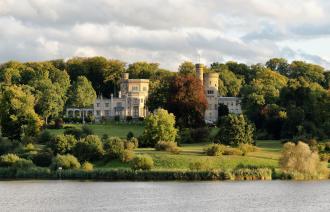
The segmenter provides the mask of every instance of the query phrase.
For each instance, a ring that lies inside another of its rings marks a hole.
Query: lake
[[[0,211],[86,211],[194,211],[302,211],[330,211],[330,181],[311,181],[307,182],[287,181],[281,181],[209,182],[90,182],[68,181],[0,181]]]

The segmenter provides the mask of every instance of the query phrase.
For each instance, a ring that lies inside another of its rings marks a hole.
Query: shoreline
[[[178,181],[187,182],[210,181],[258,181],[287,180],[295,180],[289,175],[267,168],[244,168],[232,170],[193,171],[175,170],[162,170],[138,171],[119,169],[106,170],[96,169],[92,171],[76,170],[62,170],[52,171],[48,168],[36,168],[26,170],[9,168],[0,168],[0,181],[31,180],[78,180],[118,182],[123,181],[127,182],[164,181]],[[311,178],[306,181],[316,181],[329,180],[327,179],[313,179]]]

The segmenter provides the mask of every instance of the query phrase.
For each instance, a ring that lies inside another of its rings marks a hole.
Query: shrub
[[[179,137],[180,143],[193,143],[190,133],[190,129],[189,128],[185,128],[179,131]]]
[[[86,125],[83,125],[81,131],[82,129],[82,132],[84,136],[85,137],[89,135],[93,135],[94,133],[94,132],[91,128]]]
[[[118,122],[120,121],[120,116],[118,115],[117,114],[114,118],[115,121]]]
[[[36,166],[34,164],[32,161],[33,160],[22,159],[20,159],[14,163],[13,166],[13,167],[23,169],[28,169]]]
[[[71,153],[72,150],[77,143],[77,142],[76,138],[72,135],[68,135],[60,134],[61,135],[56,135],[53,140],[49,143],[50,148],[54,151],[55,154],[64,154]]]
[[[134,136],[133,132],[129,131],[126,136],[127,140],[129,140],[133,138]]]
[[[330,154],[328,153],[320,153],[320,160],[325,162],[329,162],[330,160]]]
[[[202,162],[200,161],[196,161],[198,162],[193,162],[189,164],[189,169],[193,171],[209,170],[210,168],[207,161]]]
[[[53,157],[52,165],[51,165],[54,170],[56,170],[60,167],[62,167],[64,169],[76,169],[80,168],[80,164],[76,157],[72,156],[74,155],[66,154],[68,155],[57,155],[54,159]]]
[[[325,151],[330,152],[330,142],[326,142],[325,145]]]
[[[237,115],[231,114],[223,118],[222,123],[219,128],[219,131],[215,139],[217,143],[219,143],[232,146],[237,146],[242,143],[249,143],[249,144],[253,143],[253,139],[254,127],[249,122],[243,115]]]
[[[75,136],[76,139],[79,139],[87,137],[88,135],[92,135],[94,134],[93,130],[89,127],[85,125],[82,128],[74,127],[67,128],[64,132],[65,135],[71,135]]]
[[[126,116],[126,120],[127,122],[131,122],[133,118],[132,116]]]
[[[7,153],[14,149],[14,143],[11,141],[7,139],[3,138],[0,137],[0,155],[6,154]]]
[[[170,152],[175,154],[179,154],[180,153],[180,149],[178,147],[176,142],[170,142],[160,141],[162,142],[158,142],[155,146],[155,149],[158,151],[165,151]]]
[[[134,147],[137,148],[139,147],[139,140],[137,138],[133,137],[132,138],[128,140],[133,143],[134,143]]]
[[[46,144],[51,141],[54,137],[50,132],[49,130],[45,130],[38,136],[37,141],[38,143],[42,144]]]
[[[52,153],[51,149],[47,149],[43,151],[38,153],[39,154],[34,155],[34,157],[32,159],[33,163],[37,166],[44,167],[48,167],[50,166],[52,162],[52,158],[54,157],[53,152]]]
[[[81,161],[94,161],[100,159],[104,154],[103,144],[102,143],[100,139],[97,135],[88,135],[87,137],[83,139],[78,142],[77,143],[73,149],[73,152],[76,157]]]
[[[76,139],[80,139],[80,138],[84,137],[83,133],[81,129],[77,127],[70,127],[66,129],[65,128],[64,134],[67,135],[73,135]]]
[[[198,128],[194,129],[190,129],[191,142],[193,143],[208,142],[210,141],[210,130],[207,128]]]
[[[223,153],[223,155],[243,155],[243,153],[240,149],[236,148],[226,147]]]
[[[128,162],[132,160],[135,156],[134,152],[130,150],[125,150],[121,153],[120,158],[120,160],[123,162]]]
[[[124,143],[124,149],[130,150],[134,150],[135,148],[135,144],[133,142],[125,140]]]
[[[240,144],[238,148],[242,153],[243,156],[247,155],[248,153],[257,151],[257,149],[254,145],[250,144]]]
[[[13,166],[19,159],[20,161],[20,157],[15,154],[14,154],[8,153],[10,154],[1,155],[0,158],[0,166],[3,167],[8,167]]]
[[[32,159],[37,153],[37,148],[31,143],[30,143],[28,144],[23,147],[18,148],[18,150],[17,152],[21,153],[19,155],[19,156],[27,159]]]
[[[87,161],[83,163],[81,168],[85,171],[93,171],[93,164],[89,162],[88,163]]]
[[[150,147],[155,147],[156,144],[161,141],[165,141],[174,142],[176,138],[177,134],[177,130],[175,127],[175,117],[172,113],[168,113],[168,111],[163,109],[158,109],[152,114],[148,115],[146,119],[145,120],[145,126],[143,134],[143,146]]]
[[[319,156],[317,152],[312,152],[307,144],[300,142],[296,144],[289,142],[284,145],[282,155],[280,159],[280,166],[284,173],[290,175],[295,179],[323,179],[328,177],[329,171],[327,167],[327,163],[320,161]]]
[[[131,160],[131,168],[134,170],[149,170],[153,168],[154,164],[153,159],[148,155],[139,155],[135,157]]]
[[[87,123],[91,123],[95,122],[95,116],[93,115],[88,115],[85,119],[85,120]]]
[[[210,145],[204,149],[204,152],[207,154],[205,155],[212,156],[221,156],[224,152],[226,148],[224,145],[218,144],[214,144]]]
[[[104,148],[107,156],[111,159],[115,159],[119,158],[122,153],[123,152],[125,148],[124,143],[124,141],[118,137],[109,137],[104,143]]]

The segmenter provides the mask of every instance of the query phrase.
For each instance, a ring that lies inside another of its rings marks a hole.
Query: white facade
[[[218,119],[218,108],[219,104],[223,104],[227,106],[229,111],[229,113],[240,114],[242,113],[241,104],[241,99],[238,97],[222,97],[220,96],[218,91],[219,79],[219,74],[217,73],[203,73],[203,65],[201,64],[196,64],[196,75],[201,81],[203,85],[205,94],[208,104],[208,106],[205,112],[204,118],[206,123],[213,123],[217,121]]]
[[[242,113],[241,104],[241,99],[238,97],[219,97],[219,104],[223,104],[227,106],[229,111],[229,113],[240,114]]]
[[[81,110],[76,108],[66,108],[66,115],[69,117],[80,117],[83,110],[85,115],[85,116],[93,114],[96,120],[114,118],[112,117],[118,116],[122,118],[129,116],[133,118],[145,117],[148,113],[146,105],[146,101],[148,96],[149,88],[149,80],[145,79],[129,79],[128,73],[124,73],[121,80],[120,85],[120,89],[118,97],[113,97],[113,95],[109,98],[98,97],[94,103],[90,108],[86,108]]]

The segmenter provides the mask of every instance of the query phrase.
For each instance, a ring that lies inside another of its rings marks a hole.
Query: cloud
[[[88,56],[101,55],[130,62],[141,60],[146,60],[160,63],[162,67],[176,70],[179,64],[184,60],[197,61],[198,52],[201,52],[202,61],[209,63],[216,61],[237,60],[241,62],[254,63],[264,62],[272,57],[286,57],[290,59],[303,59],[323,65],[330,69],[329,56],[322,51],[310,53],[308,46],[304,46],[304,41],[309,41],[330,35],[330,16],[327,12],[330,8],[330,2],[323,0],[284,0],[274,1],[252,0],[152,0],[93,0],[55,0],[51,1],[43,0],[1,0],[0,5],[0,39],[0,62],[11,60],[33,61],[60,58],[69,58],[75,56]],[[292,43],[297,40],[301,42],[301,49],[294,48]],[[316,45],[321,45],[319,41]]]

